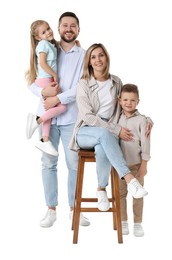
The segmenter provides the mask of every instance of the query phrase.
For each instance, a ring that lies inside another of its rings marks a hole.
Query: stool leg
[[[115,204],[116,206],[115,197],[115,188],[114,177],[114,173],[112,169],[111,170],[111,186],[112,202],[112,209],[113,225],[113,229],[116,230],[117,230],[116,217],[116,208]]]
[[[113,184],[114,183],[115,198],[116,204],[116,217],[117,231],[118,239],[118,243],[123,243],[122,229],[121,220],[121,216],[120,201],[119,184],[119,178],[118,174],[114,168],[112,168],[112,171],[114,180]]]
[[[74,204],[73,213],[72,226],[72,230],[74,230],[74,226],[76,218],[76,204],[78,196],[78,192],[80,191],[78,191],[80,184],[80,179],[81,163],[81,159],[79,156],[78,160],[78,164],[77,177],[76,184],[75,197]]]
[[[75,245],[78,241],[79,224],[80,216],[81,207],[82,191],[83,182],[84,166],[85,160],[83,159],[85,158],[79,157],[78,166],[77,182],[76,189],[75,199],[74,208],[73,220],[72,225],[72,229],[74,230],[73,237],[73,242]]]

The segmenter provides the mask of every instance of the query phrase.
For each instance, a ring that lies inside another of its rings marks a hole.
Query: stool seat
[[[123,243],[122,231],[121,220],[120,202],[119,185],[119,178],[118,174],[114,168],[113,166],[111,169],[111,198],[109,198],[110,203],[110,207],[108,211],[101,211],[96,207],[82,207],[82,202],[97,202],[97,198],[83,198],[82,195],[83,182],[85,161],[86,162],[96,162],[95,154],[95,150],[88,150],[82,149],[78,151],[78,169],[77,178],[74,208],[72,225],[73,235],[73,242],[75,245],[78,241],[79,225],[80,212],[112,212],[113,222],[113,229],[117,231],[118,243]]]

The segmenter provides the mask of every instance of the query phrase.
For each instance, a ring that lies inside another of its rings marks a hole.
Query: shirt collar
[[[136,108],[135,112],[128,117],[127,118],[129,118],[134,117],[139,115],[139,112]],[[126,117],[126,116],[123,110],[122,112],[125,117]]]
[[[60,44],[59,45],[59,51],[61,51],[67,53],[75,52],[79,52],[79,47],[75,44],[69,51],[65,52]]]

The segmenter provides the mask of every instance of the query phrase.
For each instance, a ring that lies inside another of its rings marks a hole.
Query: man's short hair
[[[59,25],[60,23],[62,18],[65,17],[72,17],[76,19],[78,25],[79,27],[79,20],[75,13],[71,12],[65,12],[60,16],[59,21]]]

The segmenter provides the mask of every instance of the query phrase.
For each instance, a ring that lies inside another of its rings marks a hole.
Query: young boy
[[[145,130],[146,132],[146,123],[147,125],[146,117],[140,114],[136,108],[139,102],[139,92],[137,86],[132,84],[127,84],[122,87],[121,94],[119,98],[119,101],[122,108],[122,112],[118,122],[120,126],[130,129],[133,135],[133,141],[125,141],[120,138],[120,145],[127,163],[134,177],[137,178],[141,185],[145,184],[144,183],[144,177],[147,172],[147,163],[150,158],[150,137],[146,137]],[[133,211],[134,227],[133,231],[135,236],[139,237],[144,236],[144,232],[141,223],[142,223],[143,207],[143,198],[135,199],[133,197]],[[127,186],[124,180],[120,179],[120,200],[121,206],[122,228],[122,232],[124,236],[129,234],[128,220],[127,209]]]

